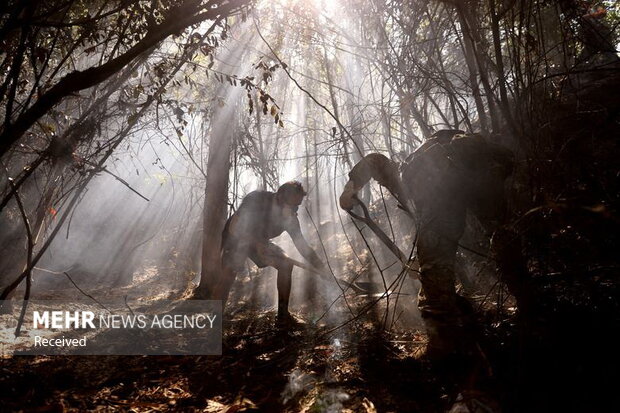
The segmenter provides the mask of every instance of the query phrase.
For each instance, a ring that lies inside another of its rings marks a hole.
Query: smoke
[[[166,279],[165,269],[172,270],[171,263],[181,264],[192,257],[198,251],[191,243],[196,242],[201,210],[198,200],[201,187],[199,176],[184,159],[167,145],[165,140],[150,139],[149,145],[138,147],[140,141],[146,137],[138,135],[129,144],[129,149],[118,154],[106,168],[115,175],[122,178],[134,190],[149,199],[144,199],[108,173],[102,173],[91,181],[83,198],[72,214],[63,234],[54,239],[48,251],[41,260],[37,267],[56,272],[67,272],[93,287],[124,285],[132,282],[134,274],[150,266],[163,268],[162,278]],[[36,276],[36,285],[47,288],[59,282],[66,282],[65,278],[43,274]]]
[[[365,242],[347,215],[338,207],[337,200],[351,167],[360,155],[340,126],[349,130],[360,149],[391,154],[411,149],[405,140],[386,140],[385,133],[402,136],[403,128],[396,132],[373,106],[378,100],[390,106],[391,92],[376,87],[380,76],[362,55],[353,58],[354,45],[370,46],[355,18],[342,7],[331,5],[322,12],[317,2],[290,6],[260,4],[249,20],[232,22],[217,52],[214,64],[196,57],[168,88],[165,97],[116,151],[101,173],[90,182],[77,207],[35,269],[34,294],[73,287],[62,273],[67,271],[76,282],[91,288],[120,287],[156,279],[160,288],[184,288],[200,274],[206,165],[209,153],[219,148],[209,147],[213,134],[229,133],[232,147],[229,175],[228,214],[233,213],[247,193],[260,188],[275,191],[279,184],[294,179],[301,180],[309,194],[298,212],[304,234],[338,279],[362,281],[391,284],[401,271],[391,254],[364,229]],[[291,309],[300,311],[313,320],[319,317],[331,302],[340,300],[324,321],[337,324],[352,315],[339,297],[347,286],[324,280],[307,271],[294,269]],[[248,261],[248,273],[239,274],[232,299],[250,302],[258,308],[268,308],[276,304],[275,270],[257,269]],[[396,242],[407,251],[411,242],[411,224],[394,214],[392,222]],[[348,32],[333,31],[324,36],[308,28],[340,20]],[[303,260],[287,235],[274,240],[293,258]],[[305,6],[305,26],[291,28],[287,23]],[[373,209],[386,226],[386,210],[394,211],[395,202],[387,198],[385,207]],[[414,313],[411,297],[405,297],[394,311]],[[382,207],[382,195],[375,186],[366,201]],[[264,115],[258,87],[271,96]],[[248,76],[258,88],[245,89],[238,80]],[[179,48],[172,40],[160,49],[170,54]],[[400,292],[413,296],[417,289],[409,282]],[[290,80],[289,75],[294,77],[301,89]],[[250,97],[254,110],[248,111]],[[110,127],[112,120],[99,127]],[[121,113],[118,123],[128,115]],[[256,26],[268,44],[262,41]],[[36,191],[27,194],[34,199]]]

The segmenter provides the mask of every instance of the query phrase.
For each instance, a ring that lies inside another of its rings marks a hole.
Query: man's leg
[[[278,272],[277,277],[278,303],[278,318],[280,322],[290,320],[290,315],[288,309],[289,299],[291,290],[293,265],[291,261],[280,247],[270,242],[256,243],[250,253],[250,258],[261,268],[268,266],[275,268]]]
[[[515,297],[520,317],[524,320],[531,319],[533,307],[536,303],[531,285],[530,277],[522,250],[521,237],[514,231],[507,228],[498,228],[493,236],[491,245],[494,258],[496,262],[499,273],[511,294]]]
[[[291,289],[292,279],[293,264],[283,259],[282,262],[278,263],[276,267],[278,271],[277,278],[278,302],[278,318],[289,317],[289,313],[288,308]]]
[[[213,296],[215,300],[222,300],[222,307],[225,308],[226,303],[228,299],[232,286],[236,277],[236,271],[232,268],[229,267],[224,264],[222,270],[219,281],[214,290]]]
[[[247,255],[243,250],[225,249],[222,254],[221,263],[221,271],[219,275],[218,280],[212,288],[212,299],[217,300],[222,300],[222,308],[224,309],[229,296],[230,291],[235,280],[238,269],[242,267],[245,262],[246,256]]]
[[[462,234],[464,222],[464,211],[462,211],[463,217],[459,216],[458,211],[452,211],[450,215],[444,215],[436,216],[434,220],[428,220],[419,228],[417,249],[420,262],[420,279],[422,286],[419,299],[419,307],[426,326],[429,338],[428,354],[439,357],[453,353],[458,349],[465,339],[464,334],[463,317],[457,302],[454,267],[458,242]]]

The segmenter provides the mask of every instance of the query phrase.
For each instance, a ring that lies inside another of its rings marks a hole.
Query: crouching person
[[[324,264],[313,249],[309,246],[302,233],[297,214],[298,208],[306,194],[301,183],[292,180],[280,186],[276,193],[268,191],[253,191],[246,196],[237,210],[227,221],[222,235],[221,262],[222,267],[219,279],[211,289],[211,298],[222,300],[225,306],[231,288],[238,272],[243,271],[246,258],[250,258],[259,268],[272,267],[277,270],[278,312],[278,323],[287,323],[293,320],[288,310],[292,279],[293,263],[280,247],[270,241],[285,232],[290,235],[297,249],[304,258],[320,272],[324,271]]]

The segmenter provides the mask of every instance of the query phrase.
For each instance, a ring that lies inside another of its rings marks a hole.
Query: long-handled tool
[[[364,215],[363,217],[355,213],[351,210],[347,210],[349,215],[367,225],[375,234],[401,262],[408,271],[409,275],[416,279],[419,279],[419,266],[416,261],[411,261],[378,225],[373,221],[365,204],[359,199],[355,198],[355,199],[362,210]]]
[[[384,288],[383,284],[370,282],[350,282],[334,275],[328,274],[321,271],[308,264],[296,260],[289,257],[286,257],[289,262],[293,265],[319,275],[324,281],[328,281],[330,282],[334,280],[352,290],[359,295],[367,295],[372,296],[379,293],[384,294],[380,291]],[[394,294],[392,291],[388,294]],[[406,295],[405,293],[400,295]]]

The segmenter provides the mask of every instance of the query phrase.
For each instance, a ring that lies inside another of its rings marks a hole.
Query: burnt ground
[[[422,358],[426,338],[424,334],[415,330],[399,333],[388,333],[374,327],[376,323],[367,320],[349,324],[329,334],[325,330],[331,326],[315,326],[298,318],[298,323],[287,329],[276,328],[274,311],[255,311],[241,305],[228,310],[222,356],[17,356],[3,359],[0,374],[0,383],[4,396],[0,402],[1,411],[196,411],[219,412],[256,411],[278,412],[399,411],[445,411],[469,393],[456,385],[457,378],[454,374],[442,375]],[[488,395],[471,392],[472,400],[493,411],[497,411]]]
[[[348,329],[349,340],[324,336],[314,327],[301,323],[287,331],[275,328],[273,313],[239,314],[231,321],[225,337],[223,356],[152,356],[148,357],[78,356],[32,357],[20,356],[4,360],[0,380],[5,396],[2,400],[2,410],[51,411],[81,411],[85,410],[108,411],[160,411],[173,410],[220,411],[233,412],[243,410],[280,411],[339,411],[346,408],[355,411],[417,410],[428,411],[441,410],[450,400],[439,382],[433,379],[428,366],[416,360],[415,354],[423,344],[423,335],[388,335]]]
[[[515,315],[505,312],[500,319],[496,310],[487,312],[488,319],[480,320],[485,330],[480,344],[487,360],[448,360],[444,363],[430,362],[423,357],[427,336],[416,327],[382,330],[382,309],[378,308],[334,331],[329,331],[350,316],[342,307],[331,310],[340,314],[338,323],[317,326],[297,315],[298,323],[287,330],[276,328],[274,309],[262,309],[240,301],[230,307],[225,318],[222,356],[18,356],[2,359],[0,371],[1,411],[118,411],[141,412],[178,411],[235,412],[239,411],[306,412],[393,412],[618,411],[613,391],[618,382],[617,345],[608,320],[617,319],[617,304],[610,298],[607,312],[596,310],[587,302],[580,308],[572,304],[564,311],[521,329]],[[153,270],[153,275],[140,280],[139,286],[89,291],[96,297],[105,298],[105,294],[142,293],[148,291],[153,299],[176,299],[184,296],[185,290],[161,284]],[[39,295],[41,299],[57,297],[73,290],[52,290]],[[367,304],[369,298],[353,297],[350,302],[356,310]]]

